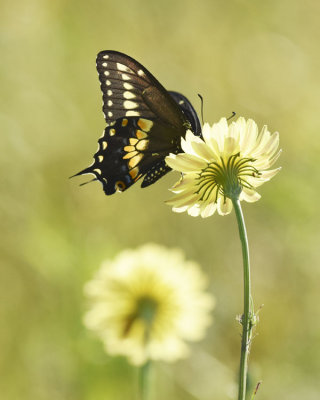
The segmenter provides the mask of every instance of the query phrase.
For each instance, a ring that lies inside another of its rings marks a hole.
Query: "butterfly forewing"
[[[145,69],[142,65],[130,57],[121,53],[112,51],[101,51],[97,57],[97,68],[103,96],[103,110],[107,124],[119,118],[133,116],[142,116],[145,118],[159,118],[178,129],[184,124],[186,120],[182,114],[180,109],[176,102],[168,95],[168,93],[152,74]]]

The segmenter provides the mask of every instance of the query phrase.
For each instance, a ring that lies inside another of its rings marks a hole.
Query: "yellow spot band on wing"
[[[138,125],[143,131],[148,132],[149,132],[153,125],[153,123],[152,121],[141,118],[140,118],[137,123]]]
[[[123,159],[129,159],[133,157],[138,154],[138,151],[132,151],[123,156]]]
[[[134,168],[129,171],[129,173],[132,179],[135,179],[137,177],[139,170],[139,168],[137,167]]]
[[[129,152],[135,151],[136,150],[135,146],[125,146],[124,149],[124,151]]]
[[[137,143],[136,148],[136,149],[141,151],[147,149],[149,142],[149,140],[141,140]]]
[[[137,130],[136,133],[136,137],[139,139],[144,139],[148,137],[148,135],[144,132],[140,130]]]
[[[128,164],[129,168],[133,168],[137,166],[136,165],[140,162],[143,157],[143,154],[139,154],[135,156],[129,160]]]

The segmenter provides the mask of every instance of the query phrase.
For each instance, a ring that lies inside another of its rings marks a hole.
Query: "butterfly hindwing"
[[[113,51],[101,51],[97,57],[97,68],[103,96],[103,109],[107,125],[103,135],[99,140],[98,150],[95,154],[93,164],[75,175],[79,175],[91,173],[102,183],[104,191],[108,196],[116,191],[124,191],[144,175],[141,186],[145,187],[155,182],[171,170],[165,163],[165,157],[170,153],[178,153],[181,149],[180,145],[181,137],[184,137],[187,129],[191,129],[197,135],[201,134],[200,124],[196,112],[186,97],[179,93],[166,91],[162,85],[139,63],[127,55]]]
[[[161,134],[163,127],[159,122],[137,117],[120,118],[113,124],[105,129],[103,136],[98,141],[99,145],[98,150],[94,156],[94,161],[92,165],[77,174],[78,175],[91,173],[102,183],[104,191],[108,196],[116,191],[124,191],[134,183],[142,176],[147,174],[149,182],[145,186],[152,184],[151,179],[157,180],[171,169],[164,164],[164,158],[170,151],[171,147],[177,148],[177,145],[169,145],[165,137]]]

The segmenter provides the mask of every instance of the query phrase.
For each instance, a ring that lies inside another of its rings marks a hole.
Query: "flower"
[[[214,305],[214,298],[204,291],[206,280],[197,263],[185,260],[182,252],[177,249],[169,249],[153,244],[147,244],[135,250],[126,250],[117,255],[114,261],[105,261],[93,279],[85,285],[85,292],[90,301],[90,310],[85,314],[84,322],[87,327],[96,333],[103,342],[106,352],[112,355],[126,355],[133,365],[142,365],[148,360],[158,360],[173,361],[188,355],[188,347],[185,341],[197,341],[203,338],[206,329],[211,321],[210,312]]]
[[[242,117],[228,125],[225,117],[211,127],[208,123],[204,124],[202,131],[203,140],[188,130],[185,137],[181,139],[181,148],[186,153],[171,154],[166,158],[166,162],[172,169],[182,172],[181,180],[170,190],[177,195],[165,202],[173,207],[173,211],[178,212],[187,211],[189,215],[196,216],[209,217],[217,210],[220,215],[229,214],[232,210],[232,200],[244,200],[248,202],[254,202],[260,199],[261,195],[256,192],[255,188],[270,180],[281,168],[268,170],[278,158],[281,152],[278,148],[279,144],[279,135],[276,131],[272,136],[265,125],[259,134],[257,124],[251,119],[246,120]]]

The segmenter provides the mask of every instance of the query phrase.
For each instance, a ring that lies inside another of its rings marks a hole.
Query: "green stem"
[[[139,376],[139,392],[140,394],[139,399],[142,400],[146,400],[148,399],[149,387],[148,383],[149,383],[150,362],[151,361],[147,361],[145,364],[140,367]]]
[[[242,248],[244,281],[244,312],[241,321],[243,328],[241,346],[240,368],[239,379],[239,385],[238,400],[245,400],[246,396],[246,387],[248,364],[248,358],[252,334],[253,320],[253,314],[252,312],[253,308],[250,301],[251,299],[250,264],[249,255],[249,250],[246,229],[243,215],[239,199],[234,199],[232,200],[236,215]]]

